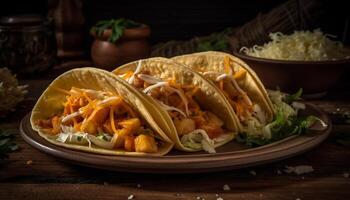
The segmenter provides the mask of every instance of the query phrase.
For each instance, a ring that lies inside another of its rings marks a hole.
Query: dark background
[[[163,42],[174,39],[184,40],[196,36],[208,35],[213,32],[220,31],[227,27],[237,27],[256,17],[259,12],[265,13],[274,7],[284,2],[279,0],[240,0],[236,1],[218,0],[207,1],[193,0],[181,1],[159,0],[129,0],[125,1],[105,0],[85,0],[83,3],[83,9],[85,20],[86,37],[88,37],[88,30],[97,20],[122,17],[145,23],[151,26],[152,30],[151,43]],[[344,30],[347,19],[349,22],[349,8],[344,1],[319,0],[323,4],[320,8],[328,14],[318,21],[317,26],[327,33],[338,35],[339,39],[343,38]],[[25,1],[11,0],[13,1],[2,1],[0,4],[0,16],[20,14],[36,14],[47,15],[47,0]]]

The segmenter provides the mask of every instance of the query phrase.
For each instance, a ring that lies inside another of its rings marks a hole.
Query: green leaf
[[[245,134],[239,134],[236,139],[239,143],[242,143],[250,147],[255,147],[262,146],[266,144],[268,144],[268,140],[261,137],[254,136]]]
[[[118,19],[105,20],[99,21],[90,29],[90,31],[95,32],[98,36],[102,36],[103,32],[107,29],[111,29],[112,30],[112,34],[111,35],[107,40],[114,43],[122,36],[125,29],[130,28],[140,27],[142,25],[134,21],[122,18],[118,18]]]
[[[278,133],[285,124],[286,123],[286,119],[285,118],[282,110],[278,110],[275,117],[274,121],[273,122],[272,121],[273,125],[271,128],[271,132],[274,133]]]
[[[125,28],[122,26],[113,26],[112,29],[112,34],[110,38],[109,37],[109,41],[113,43],[117,41],[122,35],[124,31]]]
[[[271,138],[269,139],[254,135],[240,135],[240,136],[237,141],[244,143],[249,146],[251,147],[255,147],[264,145],[295,135],[300,135],[306,132],[307,129],[313,125],[313,124],[318,118],[314,116],[302,117],[292,116],[287,119],[284,119],[283,114],[280,113],[282,112],[277,112],[275,119],[272,123],[274,123],[273,127],[271,127]]]
[[[0,129],[0,139],[9,138],[14,138],[14,135],[15,131],[13,130],[4,130]]]
[[[0,128],[0,159],[8,157],[7,156],[7,154],[18,149],[18,147],[13,141],[14,137],[15,137],[12,130],[1,130]]]
[[[303,91],[301,87],[296,93],[291,95],[287,95],[284,99],[284,101],[288,104],[292,103],[294,101],[298,100],[301,96]]]
[[[107,139],[106,134],[108,133],[104,133],[102,132],[98,134],[97,137],[98,138],[101,140],[108,141],[108,137]]]
[[[0,146],[2,146],[9,142],[11,138],[8,138],[0,140]]]

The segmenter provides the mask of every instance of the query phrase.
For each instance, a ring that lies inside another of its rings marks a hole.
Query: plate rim
[[[292,136],[270,144],[255,148],[212,154],[182,155],[167,155],[159,157],[148,157],[114,156],[102,155],[79,151],[57,146],[48,142],[43,138],[39,141],[29,136],[26,132],[25,124],[28,124],[30,117],[30,112],[21,120],[20,127],[20,134],[25,141],[33,147],[48,154],[73,163],[90,167],[117,171],[149,173],[193,173],[200,172],[221,171],[231,169],[235,169],[264,164],[288,158],[305,152],[317,146],[327,138],[331,132],[332,128],[332,123],[330,118],[324,111],[313,104],[305,102],[307,106],[327,120],[328,127],[317,136],[310,137],[296,143],[280,149],[278,148],[274,150],[274,147],[282,145],[290,140],[298,138],[300,136]],[[98,158],[95,163],[91,163],[91,159],[96,159],[96,155]],[[226,163],[229,161],[235,161],[231,165]],[[204,164],[211,167],[200,167]],[[255,152],[255,154],[248,155],[251,152]],[[291,148],[294,152],[290,153]]]

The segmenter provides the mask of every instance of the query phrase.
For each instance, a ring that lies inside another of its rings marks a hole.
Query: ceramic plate
[[[306,109],[299,114],[306,115],[313,114],[321,119],[328,124],[327,128],[321,131],[312,131],[306,134],[299,136],[292,136],[271,144],[255,148],[251,148],[233,141],[217,149],[217,154],[208,154],[204,152],[188,153],[172,150],[168,155],[160,157],[139,157],[117,156],[109,156],[83,152],[64,148],[55,145],[48,142],[42,138],[31,128],[30,121],[30,114],[24,117],[20,125],[21,134],[25,141],[34,147],[46,153],[73,163],[80,165],[109,170],[133,172],[152,173],[191,173],[217,171],[242,168],[246,167],[259,165],[285,159],[302,153],[318,145],[327,138],[331,131],[332,126],[330,118],[321,110],[312,104],[306,103]]]

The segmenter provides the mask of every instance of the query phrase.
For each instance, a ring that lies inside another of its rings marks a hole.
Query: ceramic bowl
[[[350,67],[350,59],[323,61],[293,61],[269,59],[254,57],[243,54],[242,53],[234,52],[233,54],[247,63],[257,74],[264,84],[269,89],[275,89],[279,87],[282,91],[292,93],[296,92],[299,88],[303,88],[303,93],[312,96],[321,96],[325,94],[336,85],[347,67]]]

